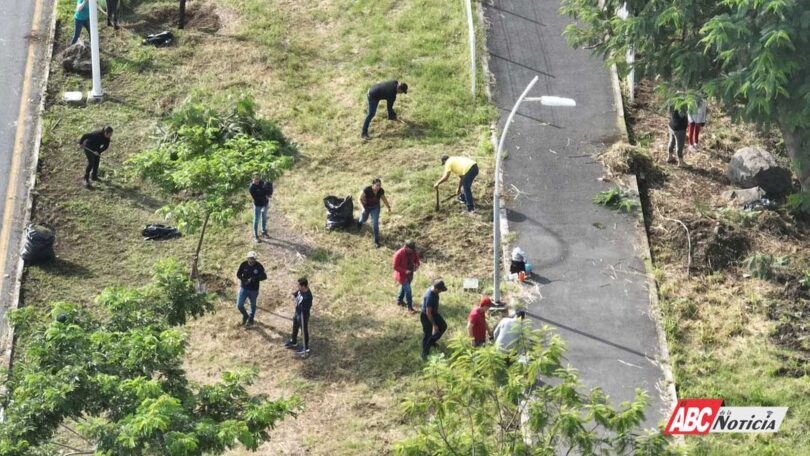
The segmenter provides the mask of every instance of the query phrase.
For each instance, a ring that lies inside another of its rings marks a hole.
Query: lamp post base
[[[103,99],[103,94],[95,95],[91,92],[87,92],[87,102],[90,103],[98,103],[102,101]]]

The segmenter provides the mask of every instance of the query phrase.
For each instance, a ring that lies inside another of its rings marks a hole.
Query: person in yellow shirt
[[[440,161],[444,167],[444,175],[434,184],[433,188],[438,190],[438,186],[449,179],[451,173],[457,175],[459,178],[458,186],[456,192],[459,195],[458,200],[466,204],[468,213],[475,213],[475,207],[471,187],[474,180],[477,176],[479,172],[478,166],[476,162],[468,157],[458,156],[449,157],[451,156],[443,155]]]

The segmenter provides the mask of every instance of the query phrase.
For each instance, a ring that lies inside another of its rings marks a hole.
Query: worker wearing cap
[[[259,292],[259,282],[268,279],[264,268],[257,260],[256,252],[250,251],[247,255],[246,261],[241,263],[236,274],[241,283],[237,299],[237,307],[242,315],[242,320],[241,325],[250,326],[254,325],[254,318],[256,311],[256,304]],[[247,298],[250,302],[250,314],[247,313],[244,304]]]
[[[475,207],[471,187],[474,180],[477,177],[479,170],[477,163],[473,160],[467,157],[459,156],[452,156],[445,155],[441,157],[441,162],[444,167],[444,172],[441,178],[434,184],[433,188],[437,189],[440,184],[448,180],[451,174],[458,176],[459,180],[456,192],[459,196],[459,201],[465,203],[467,208],[468,213],[475,213]]]
[[[423,330],[422,350],[421,357],[423,360],[427,359],[430,349],[442,336],[447,328],[447,324],[438,311],[439,301],[439,296],[441,292],[448,291],[442,279],[437,279],[432,286],[428,288],[424,294],[420,318]]]
[[[488,295],[483,295],[479,303],[471,310],[468,319],[467,331],[472,340],[473,346],[477,347],[482,345],[486,342],[488,334],[492,338],[492,334],[487,325],[486,318],[486,314],[492,304],[491,300]]]

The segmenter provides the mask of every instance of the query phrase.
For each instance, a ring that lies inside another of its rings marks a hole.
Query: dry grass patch
[[[720,194],[731,187],[724,175],[725,166],[735,151],[743,146],[758,145],[771,152],[785,166],[788,161],[777,134],[734,123],[721,113],[713,109],[701,135],[701,150],[685,154],[688,167],[680,168],[665,164],[668,118],[649,84],[641,84],[635,105],[627,107],[635,147],[614,151],[613,160],[620,166],[639,153],[650,156],[661,173],[640,175],[640,185],[652,248],[660,299],[679,397],[720,397],[733,406],[778,405],[791,407],[780,433],[772,435],[713,435],[701,440],[687,442],[695,454],[802,454],[810,452],[805,436],[810,418],[809,347],[800,343],[809,336],[798,315],[810,306],[810,295],[797,282],[810,263],[806,244],[810,228],[805,220],[795,218],[783,210],[752,212],[727,207]],[[753,255],[789,258],[788,266],[775,269],[769,281],[755,278],[745,263]],[[674,220],[680,220],[687,226],[692,244],[691,275],[685,276],[688,252],[686,232]]]

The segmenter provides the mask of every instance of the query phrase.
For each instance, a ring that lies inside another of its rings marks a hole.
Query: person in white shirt
[[[707,120],[707,102],[703,99],[699,99],[695,111],[690,110],[688,113],[688,136],[687,134],[689,148],[693,150],[699,148],[699,135],[703,126],[704,126]]]
[[[512,316],[501,319],[493,332],[496,348],[503,353],[510,353],[514,350],[521,351],[518,341],[523,337],[525,324],[525,311],[519,310]]]

